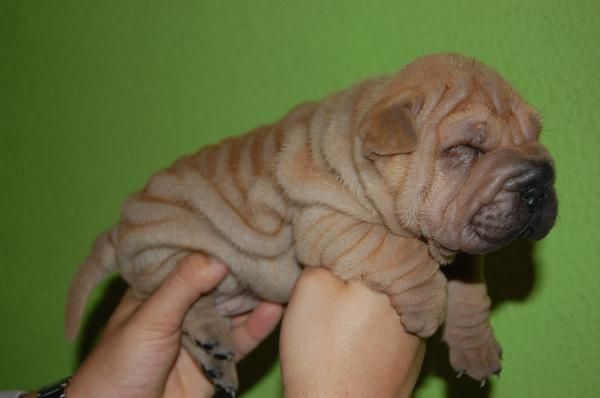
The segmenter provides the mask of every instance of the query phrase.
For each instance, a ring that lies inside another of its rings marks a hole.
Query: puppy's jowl
[[[494,71],[476,61],[457,55],[435,55],[419,58],[394,75],[369,80],[316,102],[299,105],[277,123],[259,128],[239,138],[231,138],[178,160],[173,166],[154,175],[142,191],[133,195],[123,206],[120,222],[99,238],[90,257],[82,264],[73,282],[67,307],[67,333],[76,335],[86,298],[94,285],[111,270],[118,269],[138,297],[148,297],[183,257],[193,252],[205,252],[227,264],[231,272],[213,293],[200,299],[186,315],[182,343],[210,379],[232,396],[238,385],[232,354],[229,317],[252,309],[259,299],[285,303],[303,266],[325,266],[342,280],[361,280],[371,288],[387,294],[407,331],[425,337],[432,335],[445,320],[444,340],[449,344],[451,366],[482,382],[500,370],[500,349],[489,324],[489,301],[476,258],[459,264],[472,277],[449,282],[439,269],[459,253],[480,254],[497,249],[522,236],[531,239],[542,239],[554,225],[557,209],[552,158],[538,140],[541,128],[540,116]]]

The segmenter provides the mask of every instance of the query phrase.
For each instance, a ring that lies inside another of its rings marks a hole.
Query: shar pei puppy
[[[553,159],[539,141],[541,118],[498,73],[473,59],[447,53],[419,58],[394,75],[368,80],[316,102],[300,105],[274,124],[263,126],[239,138],[230,138],[177,160],[171,167],[154,175],[143,189],[126,200],[118,225],[99,237],[89,258],[81,265],[72,282],[67,307],[67,336],[75,336],[88,294],[101,278],[117,268],[139,298],[150,295],[183,257],[195,252],[205,252],[228,265],[230,273],[211,294],[200,298],[189,311],[183,325],[182,345],[217,386],[233,397],[238,386],[228,317],[250,311],[261,299],[285,304],[303,267],[326,267],[343,281],[358,280],[377,291],[387,294],[407,331],[423,337],[431,336],[445,320],[444,339],[448,345],[453,368],[483,382],[492,374],[499,372],[501,351],[489,323],[490,302],[476,258],[458,263],[465,277],[449,281],[441,269],[460,253],[477,255],[497,249],[520,237],[536,240],[545,236],[554,224],[557,212]]]

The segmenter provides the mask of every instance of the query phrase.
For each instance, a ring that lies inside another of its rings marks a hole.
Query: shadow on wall
[[[535,282],[535,265],[533,259],[534,243],[522,240],[485,257],[485,274],[492,303],[492,311],[506,301],[525,301],[533,290]],[[441,340],[441,330],[429,340],[422,372],[416,386],[416,392],[425,378],[432,376],[444,379],[446,383],[446,398],[490,398],[493,388],[489,383],[482,389],[478,383],[465,376],[457,380],[455,371],[450,367],[447,347]],[[102,298],[93,309],[91,315],[84,326],[78,349],[78,361],[79,365],[92,349],[102,330],[126,289],[126,283],[119,278],[113,278],[102,293]],[[265,376],[275,364],[277,360],[279,329],[278,329],[239,365],[241,395]],[[497,337],[502,344],[502,335]]]
[[[513,301],[525,301],[534,289],[536,269],[533,258],[534,243],[526,240],[520,240],[507,247],[485,256],[484,265],[484,271],[490,297],[492,301],[492,319],[494,310],[506,302]],[[431,376],[444,379],[446,386],[446,398],[487,398],[492,396],[493,384],[501,379],[492,380],[492,384],[488,383],[482,388],[479,383],[466,376],[457,379],[456,372],[450,367],[447,345],[441,341],[441,329],[428,342],[423,368],[416,388],[417,392],[424,379]],[[498,341],[502,344],[502,336],[497,336]],[[506,351],[510,351],[510,347],[504,347]]]
[[[101,294],[101,299],[95,305],[91,311],[90,316],[82,324],[77,351],[77,366],[80,366],[83,361],[89,354],[99,338],[104,327],[120,301],[127,288],[127,284],[120,277],[114,277],[108,283]]]

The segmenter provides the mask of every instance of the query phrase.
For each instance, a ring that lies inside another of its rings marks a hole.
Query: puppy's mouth
[[[517,238],[522,237],[533,240],[538,240],[546,236],[554,225],[557,213],[557,202],[553,184],[554,178],[553,169],[542,166],[507,180],[491,202],[480,207],[463,230],[462,238],[464,251],[471,253],[483,253],[495,250],[506,245]]]
[[[496,196],[493,202],[484,206],[476,213],[471,222],[474,232],[481,238],[490,242],[504,242],[522,234],[526,229],[532,218],[532,214],[525,209],[526,205],[520,198],[518,194],[511,192],[503,191]]]

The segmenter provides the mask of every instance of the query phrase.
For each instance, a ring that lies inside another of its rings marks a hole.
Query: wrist
[[[18,398],[66,398],[66,390],[71,380],[71,377],[67,377],[57,382],[43,387],[35,392],[31,392],[20,394]]]

